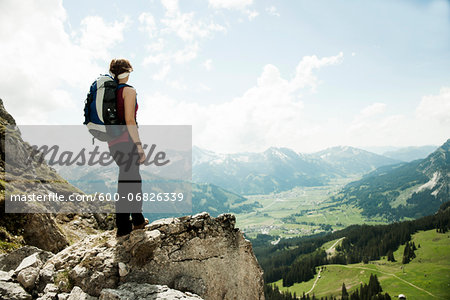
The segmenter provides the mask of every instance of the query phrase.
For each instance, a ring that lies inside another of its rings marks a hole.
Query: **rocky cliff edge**
[[[116,238],[113,230],[89,236],[55,254],[28,246],[0,257],[0,298],[11,299],[183,299],[264,299],[262,271],[253,253],[251,244],[235,226],[235,216],[226,213],[213,219],[207,212],[193,216],[157,220],[144,229],[136,230],[124,237]]]

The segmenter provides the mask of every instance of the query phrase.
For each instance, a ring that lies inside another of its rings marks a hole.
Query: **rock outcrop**
[[[21,133],[13,117],[5,109],[0,98],[0,238],[4,243],[0,249],[0,253],[16,248],[22,244],[32,245],[56,253],[66,247],[71,243],[81,239],[89,234],[96,233],[98,229],[109,229],[113,223],[113,218],[106,219],[106,214],[101,214],[83,216],[67,215],[59,215],[47,213],[36,213],[32,214],[20,213],[5,213],[5,190],[14,190],[23,193],[46,194],[52,192],[65,195],[83,192],[71,185],[52,168],[45,163],[38,163],[32,159],[29,167],[25,168],[23,161],[27,159],[27,154],[31,146],[26,142],[22,140]],[[5,165],[6,153],[8,153],[8,167],[5,175]],[[74,222],[78,222],[77,226],[73,226]],[[88,222],[90,218],[94,222]],[[5,249],[5,245],[11,245]],[[4,234],[7,238],[2,238]]]
[[[194,293],[206,299],[263,299],[263,283],[262,272],[252,251],[251,243],[244,239],[243,235],[238,229],[234,228],[235,220],[234,216],[227,214],[212,219],[206,212],[198,215],[155,221],[144,230],[136,230],[126,237],[117,239],[111,231],[89,237],[65,249],[47,261],[43,268],[53,270],[54,274],[67,274],[67,281],[78,286],[92,296],[100,296],[103,289],[114,289],[120,284],[129,282],[155,284],[162,284],[181,291]],[[50,283],[41,278],[40,286]]]
[[[262,271],[253,253],[251,244],[235,226],[235,217],[227,213],[213,219],[207,212],[193,216],[158,220],[150,224],[144,229],[136,230],[124,237],[116,238],[113,230],[89,236],[54,255],[34,247],[27,246],[0,257],[0,296],[6,299],[31,299],[31,297],[41,299],[164,299],[222,299],[259,300],[264,299]]]
[[[45,251],[36,247],[30,246],[25,246],[11,253],[0,256],[0,299],[32,299],[32,296],[29,292],[33,291],[36,287],[35,285],[38,281],[39,271],[46,261],[54,255],[51,252]]]

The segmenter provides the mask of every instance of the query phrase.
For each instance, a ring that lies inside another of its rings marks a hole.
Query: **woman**
[[[119,199],[116,203],[116,215],[117,237],[128,235],[133,229],[142,229],[150,222],[142,215],[142,201],[136,201],[136,195],[142,192],[142,182],[139,170],[140,165],[144,162],[146,157],[142,147],[137,128],[136,116],[138,107],[135,88],[127,84],[130,72],[134,71],[129,61],[125,59],[113,59],[110,64],[110,73],[119,84],[116,94],[117,104],[117,111],[120,124],[125,124],[126,128],[121,135],[108,143],[109,149],[111,154],[119,168],[118,189]]]

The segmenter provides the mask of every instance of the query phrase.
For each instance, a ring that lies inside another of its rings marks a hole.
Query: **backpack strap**
[[[118,90],[124,87],[129,87],[134,88],[132,86],[125,83],[121,83],[123,84],[118,84],[117,89]]]

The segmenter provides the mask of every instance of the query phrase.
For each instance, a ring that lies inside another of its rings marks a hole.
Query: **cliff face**
[[[5,213],[5,188],[23,193],[47,194],[53,192],[67,195],[73,193],[84,193],[72,186],[53,169],[44,163],[37,163],[37,159],[31,160],[31,164],[25,168],[24,160],[28,159],[27,155],[30,151],[30,145],[22,139],[20,131],[14,119],[6,110],[0,98],[0,231],[0,252],[9,251],[25,244],[32,245],[56,253],[68,246],[72,242],[78,240],[100,228],[111,228],[111,223],[105,224],[105,216],[100,215],[92,216],[59,215],[44,213],[23,214],[19,213]],[[7,171],[5,174],[5,158],[7,152],[8,162]]]

